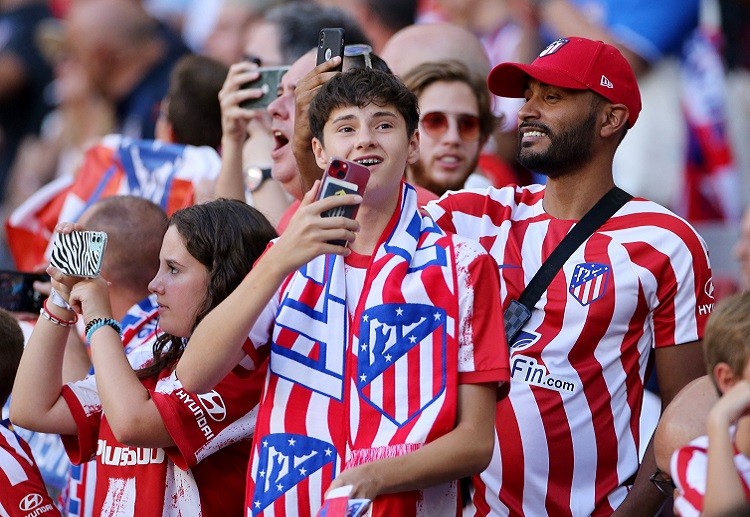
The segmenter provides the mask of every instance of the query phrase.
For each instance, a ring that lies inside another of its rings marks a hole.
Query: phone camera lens
[[[346,178],[345,177],[345,171],[343,170],[337,170],[336,173],[337,178],[342,179]]]

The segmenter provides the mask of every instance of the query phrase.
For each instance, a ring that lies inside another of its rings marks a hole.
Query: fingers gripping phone
[[[319,188],[317,198],[322,199],[326,197],[339,195],[354,194],[364,195],[365,190],[370,174],[369,168],[355,162],[333,158],[329,164],[323,176],[322,183]],[[359,205],[345,205],[322,212],[321,217],[334,217],[341,216],[355,219]],[[347,241],[339,240],[330,241],[330,243],[345,246]]]
[[[57,233],[53,245],[50,264],[67,275],[91,278],[99,276],[107,242],[107,236],[106,232],[90,231],[75,231],[67,234]]]
[[[247,109],[252,109],[267,108],[272,101],[277,98],[280,83],[285,73],[289,70],[290,66],[277,66],[273,67],[262,67],[257,69],[260,75],[257,80],[242,85],[240,89],[255,88],[262,89],[263,95],[258,98],[248,99],[240,103],[240,107]]]
[[[344,52],[344,28],[325,28],[320,31],[319,35],[317,51],[316,66],[321,64],[337,55],[342,58],[341,62],[336,70],[342,71]]]
[[[6,310],[14,312],[37,312],[41,309],[45,296],[34,290],[33,285],[34,281],[49,282],[49,276],[45,274],[29,273],[25,272],[4,270],[6,271],[0,271],[0,307]]]

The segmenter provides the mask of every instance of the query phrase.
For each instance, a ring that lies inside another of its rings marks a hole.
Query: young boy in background
[[[56,508],[47,492],[40,472],[33,458],[28,444],[13,431],[8,419],[0,422],[0,515],[17,516],[26,516],[32,514],[36,516],[59,516],[60,512]],[[4,405],[10,395],[24,347],[24,335],[18,323],[9,312],[0,308],[0,408]]]
[[[706,326],[703,344],[707,371],[721,396],[710,410],[707,419],[707,435],[694,440],[674,453],[671,460],[670,470],[677,489],[674,510],[684,517],[707,515],[723,515],[746,508],[750,496],[750,380],[750,291],[724,299],[717,304]]]

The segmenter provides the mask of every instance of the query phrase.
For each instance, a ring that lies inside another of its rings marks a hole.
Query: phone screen
[[[37,312],[41,309],[45,296],[34,290],[33,283],[36,281],[49,282],[49,276],[45,274],[28,273],[16,271],[0,271],[0,307],[9,311],[16,312]]]

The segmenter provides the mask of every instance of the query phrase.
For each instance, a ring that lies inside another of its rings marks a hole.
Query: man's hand
[[[309,105],[322,85],[339,73],[334,70],[340,62],[340,57],[336,56],[331,59],[317,66],[297,83],[295,89],[295,121],[292,147],[300,175],[302,191],[307,192],[312,186],[315,180],[320,179],[322,175],[321,169],[317,166],[311,145],[313,136],[309,124]]]

